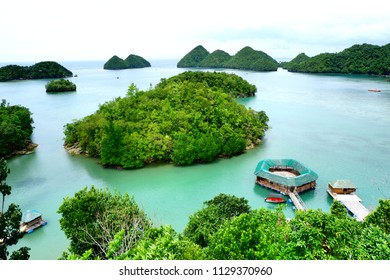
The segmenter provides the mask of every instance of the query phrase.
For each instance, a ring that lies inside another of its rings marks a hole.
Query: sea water
[[[301,195],[307,207],[329,212],[332,200],[326,191],[328,182],[337,179],[349,179],[358,186],[357,194],[368,209],[373,210],[378,204],[379,198],[390,198],[390,84],[385,78],[361,75],[334,75],[290,73],[281,69],[275,72],[254,72],[234,70],[221,70],[237,74],[255,85],[258,90],[255,97],[240,99],[239,102],[256,110],[264,110],[270,118],[269,128],[262,143],[255,148],[231,159],[220,159],[212,163],[178,167],[168,164],[159,164],[136,170],[118,170],[103,168],[96,159],[69,155],[63,147],[63,128],[65,124],[93,113],[98,109],[99,105],[125,95],[129,84],[134,83],[141,91],[157,84],[161,78],[167,78],[187,70],[176,68],[176,60],[151,60],[152,68],[117,70],[103,70],[103,62],[61,62],[77,76],[69,79],[77,85],[77,93],[46,94],[45,89],[46,80],[16,81],[0,83],[0,99],[5,99],[12,105],[21,105],[30,109],[34,122],[33,142],[39,145],[34,153],[9,159],[7,164],[11,170],[6,182],[12,186],[12,193],[5,202],[19,204],[22,210],[35,209],[41,212],[48,224],[32,233],[24,236],[15,247],[26,246],[31,248],[31,259],[57,259],[70,243],[60,229],[58,209],[65,197],[70,197],[83,188],[92,185],[132,195],[157,226],[171,224],[177,232],[182,232],[190,215],[202,208],[202,203],[221,193],[247,198],[252,209],[262,207],[274,209],[275,205],[263,202],[269,191],[256,185],[254,171],[259,160],[267,158],[293,158],[319,174],[317,188]],[[288,203],[285,212],[287,217],[293,217],[292,205]],[[383,90],[378,93],[368,92],[371,87]]]

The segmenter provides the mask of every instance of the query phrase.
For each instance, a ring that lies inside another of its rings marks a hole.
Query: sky
[[[326,52],[338,52],[355,44],[367,43],[381,46],[390,43],[390,2],[382,0],[359,1],[329,0],[325,1],[305,0],[284,1],[244,0],[141,0],[137,1],[127,0],[18,0],[12,1],[0,0],[0,62],[37,62],[46,60],[61,61],[96,60],[106,61],[115,54],[124,59],[130,54],[140,55],[148,60],[157,59],[179,59],[198,45],[202,45],[210,52],[220,49],[233,55],[245,46],[265,52],[275,59],[291,59],[303,52],[310,56]]]

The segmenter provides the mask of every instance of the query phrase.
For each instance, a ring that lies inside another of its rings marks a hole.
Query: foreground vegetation
[[[11,106],[5,101],[7,100],[2,100],[0,107],[0,157],[9,157],[13,155],[22,150],[26,149],[31,143],[31,137],[33,130],[33,120],[31,116],[31,112],[26,108],[22,106],[16,105]]]
[[[47,92],[61,92],[76,91],[76,85],[72,82],[68,80],[62,79],[58,79],[60,80],[53,80],[49,82],[45,85],[46,91]]]
[[[66,197],[58,212],[62,215],[60,222],[61,228],[72,242],[69,251],[63,253],[62,259],[108,259],[169,260],[198,259],[238,260],[262,259],[285,260],[390,260],[390,200],[381,200],[377,209],[369,214],[363,224],[348,216],[345,207],[335,200],[329,214],[320,210],[296,211],[295,217],[289,220],[285,217],[281,208],[273,211],[265,209],[251,209],[246,199],[225,194],[221,194],[206,202],[200,210],[191,215],[183,233],[178,233],[169,225],[156,227],[140,208],[132,198],[92,187],[81,190],[72,197]]]
[[[233,56],[231,56],[226,52],[219,50],[210,53],[202,46],[197,46],[187,54],[178,62],[177,67],[182,68],[194,67],[217,68],[226,68],[257,71],[276,71],[279,65],[277,61],[264,52],[255,50],[250,47],[245,47],[238,52]]]
[[[40,62],[30,66],[8,65],[0,68],[0,82],[15,80],[42,79],[51,78],[64,78],[73,76],[72,72],[56,62],[48,61]]]
[[[22,247],[17,250],[14,250],[10,256],[8,251],[8,247],[17,244],[19,239],[24,235],[19,230],[22,217],[22,214],[19,206],[11,202],[6,210],[4,210],[6,196],[11,195],[12,188],[6,182],[7,177],[11,170],[7,166],[7,162],[2,158],[0,158],[0,193],[2,194],[2,198],[0,216],[0,260],[26,260],[30,258],[29,252],[30,248],[26,247]]]
[[[323,53],[310,58],[304,53],[300,54],[288,63],[283,63],[282,66],[289,71],[294,72],[317,73],[335,73],[358,74],[390,75],[390,44],[379,46],[368,44],[363,44],[361,45],[355,45],[338,53]]]
[[[133,85],[129,87],[127,96],[101,105],[97,112],[81,120],[65,125],[65,146],[70,147],[77,147],[81,152],[93,157],[99,157],[102,164],[106,166],[119,166],[125,168],[138,168],[153,162],[171,162],[177,165],[186,165],[198,162],[210,162],[221,156],[228,157],[242,153],[249,146],[258,144],[264,135],[268,119],[264,111],[258,112],[241,105],[226,92],[229,87],[229,94],[247,94],[241,90],[246,87],[253,92],[254,86],[248,86],[246,82],[233,74],[203,73],[189,72],[182,75],[164,80],[152,89],[145,91],[140,91]]]

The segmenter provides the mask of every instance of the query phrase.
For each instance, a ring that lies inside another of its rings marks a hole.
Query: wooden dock
[[[300,196],[299,196],[297,192],[289,192],[288,194],[292,202],[296,208],[296,209],[301,210],[306,210],[307,208]]]
[[[361,202],[361,199],[355,194],[337,194],[333,192],[328,189],[328,193],[333,197],[333,199],[340,201],[353,215],[358,221],[363,221],[365,218],[370,212]]]

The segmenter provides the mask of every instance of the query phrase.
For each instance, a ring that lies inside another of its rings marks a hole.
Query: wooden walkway
[[[288,194],[291,200],[296,208],[296,209],[301,210],[306,210],[307,208],[300,196],[299,196],[297,192],[289,192]]]
[[[357,195],[353,194],[336,194],[328,190],[328,193],[336,200],[340,201],[353,215],[358,221],[363,221],[365,218],[370,212],[361,202],[361,200]]]

